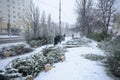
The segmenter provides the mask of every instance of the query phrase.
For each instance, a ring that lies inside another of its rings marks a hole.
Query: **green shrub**
[[[3,80],[9,80],[9,78],[7,76],[3,75],[0,74],[0,79]]]
[[[23,54],[28,53],[34,50],[30,47],[26,47],[24,44],[21,44],[17,45],[13,46],[13,45],[5,48],[4,46],[3,49],[0,51],[1,55],[0,53],[0,58],[5,58],[4,53],[5,52],[9,52],[10,54],[10,56],[15,56]]]
[[[108,41],[112,39],[112,35],[111,34],[107,34],[107,39],[104,34],[105,33],[99,33],[95,32],[97,33],[90,33],[87,37],[89,38],[97,41],[100,42],[105,40]]]
[[[67,42],[65,43],[67,44],[65,44],[67,48],[76,47],[80,47],[80,45],[87,45],[87,44],[92,42],[93,41],[82,38],[73,38],[73,39]]]
[[[29,47],[25,47],[25,45],[19,45],[15,46],[12,46],[11,48],[12,52],[16,54],[16,55],[23,54],[33,51],[33,49]]]
[[[47,47],[43,49],[42,52],[44,56],[47,56],[48,53],[53,50],[52,47]]]
[[[92,33],[87,36],[87,37],[100,42],[100,41],[104,40],[104,34],[102,33]]]
[[[12,78],[16,78],[21,76],[21,74],[17,72],[19,71],[16,69],[8,68],[7,70],[6,68],[5,76],[9,78],[9,79]]]
[[[40,37],[34,38],[34,37],[29,39],[28,41],[27,39],[27,43],[30,44],[31,47],[39,47],[43,45],[53,43],[53,37],[49,36],[50,37]]]
[[[84,55],[81,55],[85,57],[84,58],[94,61],[103,61],[105,58],[106,57],[101,55],[95,54],[88,54]]]
[[[105,62],[106,66],[108,68],[108,72],[109,70],[114,76],[115,74],[115,76],[120,78],[120,51],[114,51],[114,52],[107,54],[107,61]]]
[[[106,41],[101,43],[103,44],[99,44],[99,47],[104,50],[106,51],[106,60],[105,64],[108,71],[109,71],[115,76],[120,78],[120,37],[119,36],[115,38],[110,41]]]
[[[29,42],[30,46],[33,47],[38,47],[42,46],[42,40],[32,40],[30,41]]]

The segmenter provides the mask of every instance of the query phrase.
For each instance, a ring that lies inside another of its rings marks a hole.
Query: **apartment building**
[[[23,25],[22,27],[22,20],[25,15],[25,11],[29,8],[30,8],[31,0],[0,0],[0,18],[2,18],[0,21],[0,34],[6,34],[10,33],[11,34],[15,34],[15,31],[18,31],[18,33],[20,29],[24,27]]]
[[[113,34],[118,35],[120,35],[120,13],[116,13],[114,16],[114,21],[113,30]]]

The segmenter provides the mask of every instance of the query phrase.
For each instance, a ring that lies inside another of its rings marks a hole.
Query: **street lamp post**
[[[10,36],[11,30],[10,21],[8,19],[7,28],[8,32],[8,36]]]
[[[61,34],[61,0],[59,0],[59,24],[60,36]]]
[[[10,16],[10,1],[8,4],[8,20],[7,27],[8,35],[9,37],[11,33],[11,29]]]

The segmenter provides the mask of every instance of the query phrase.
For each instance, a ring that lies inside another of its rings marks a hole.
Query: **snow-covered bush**
[[[33,38],[28,41],[28,44],[32,45],[30,46],[33,47],[39,47],[43,45],[53,43],[53,39],[52,41],[51,37],[39,37],[37,38]]]
[[[100,42],[100,41],[104,40],[104,34],[102,33],[92,33],[87,36],[89,38]]]
[[[24,44],[20,44],[20,45],[11,46],[7,47],[3,47],[3,48],[0,52],[1,53],[0,58],[5,58],[5,56],[6,58],[5,53],[9,53],[10,55],[7,57],[12,56],[14,56],[27,53],[32,51],[34,50],[30,47],[26,47]]]
[[[22,58],[18,58],[14,60],[8,65],[7,64],[7,68],[14,69],[18,71],[18,73],[19,73],[24,77],[26,77],[28,75],[33,75],[31,76],[36,77],[40,72],[40,71],[44,70],[45,65],[47,64],[51,64],[51,65],[56,62],[60,61],[61,57],[62,57],[63,53],[65,50],[63,48],[59,47],[51,47],[49,48],[48,46],[48,49],[44,48],[46,49],[43,49],[44,54],[46,54],[45,56],[41,53],[37,53],[28,57]],[[50,49],[50,51],[45,51],[47,50]],[[9,72],[9,70],[5,70],[8,72]],[[45,53],[47,52],[47,54]]]
[[[103,61],[105,58],[106,57],[101,55],[95,54],[87,54],[85,55],[81,55],[85,58],[93,61]]]
[[[52,64],[60,61],[63,54],[62,54],[57,51],[50,51],[52,52],[48,53],[47,57],[48,63]]]
[[[44,66],[47,62],[46,58],[41,54],[37,54],[33,55],[30,57],[22,59],[18,58],[12,61],[11,67],[19,70],[17,71],[23,75],[21,76],[33,75],[34,77],[37,76],[40,71],[44,69]]]
[[[21,75],[18,71],[17,69],[5,67],[7,68],[4,70],[3,69],[1,73],[0,71],[0,80],[15,80],[19,78],[17,77],[21,77]],[[24,79],[19,79],[22,80]]]
[[[42,40],[33,40],[28,43],[32,46],[30,47],[40,47],[42,44]]]
[[[11,50],[17,54],[22,54],[27,53],[33,51],[33,49],[29,47],[25,47],[25,45],[16,45],[18,46],[13,46],[12,45]]]
[[[117,77],[119,77],[120,79],[120,51],[114,51],[114,52],[107,54],[107,60],[106,58],[107,61],[105,63],[107,68],[111,73]]]
[[[89,38],[97,41],[100,42],[104,40],[110,40],[112,37],[112,35],[108,34],[106,39],[104,33],[99,33],[95,32],[97,33],[90,33],[87,37]]]
[[[105,63],[106,67],[108,70],[109,71],[114,75],[115,75],[115,76],[120,78],[120,37],[116,37],[116,38],[108,42],[103,42],[102,44],[98,44],[100,45],[98,46],[106,51],[106,57],[107,55],[106,59],[106,62]]]
[[[52,47],[47,47],[43,49],[42,52],[44,56],[47,56],[49,52],[53,50]]]
[[[68,48],[79,47],[82,45],[89,45],[87,44],[92,42],[93,41],[83,38],[73,38],[73,39],[69,41],[64,45]]]
[[[46,57],[41,54],[35,54],[37,55],[33,55],[32,57],[33,58],[29,60],[32,61],[32,65],[33,67],[31,71],[33,71],[31,72],[33,73],[28,75],[33,75],[35,78],[40,72],[41,71],[44,69],[45,64],[47,64],[47,60]]]
[[[3,80],[9,80],[9,78],[4,75],[1,75],[0,73],[0,79]]]
[[[21,74],[17,72],[19,71],[17,69],[7,68],[6,67],[6,71],[4,75],[9,78],[16,78],[21,76]]]
[[[66,50],[60,47],[55,47],[57,48],[51,47],[47,47],[49,48],[44,48],[42,51],[44,56],[48,57],[47,58],[47,62],[51,64],[52,66],[52,64],[57,62],[60,61],[61,57],[65,54],[63,54],[65,51]]]

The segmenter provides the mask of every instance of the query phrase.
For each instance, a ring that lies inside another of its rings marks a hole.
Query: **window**
[[[12,12],[15,13],[15,11]]]
[[[15,6],[12,7],[15,8]]]
[[[17,4],[20,5],[20,3]]]
[[[8,9],[8,12],[10,12],[10,9]]]
[[[10,2],[10,0],[7,0],[7,2]]]
[[[13,18],[16,18],[16,16],[13,16]]]
[[[20,7],[17,9],[20,10]]]
[[[14,23],[17,21],[13,20],[13,24]]]
[[[10,18],[10,14],[8,14],[9,19]]]
[[[8,5],[7,3],[7,7],[10,7],[9,3]]]
[[[15,1],[13,1],[13,4],[15,4]]]
[[[24,1],[22,0],[21,4],[22,3],[23,5]]]
[[[20,15],[20,12],[18,12],[17,15]]]
[[[21,19],[21,16],[18,17]]]

